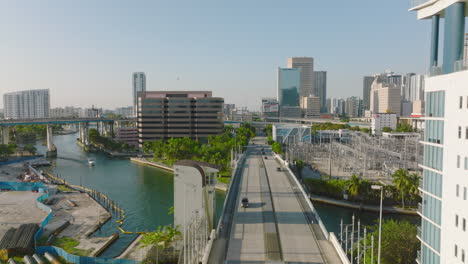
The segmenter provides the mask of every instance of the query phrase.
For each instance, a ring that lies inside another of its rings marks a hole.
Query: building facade
[[[326,107],[327,89],[327,72],[325,71],[314,71],[313,77],[314,81],[314,91],[313,95],[319,97],[320,99],[320,108],[322,113],[328,112],[327,111]]]
[[[315,96],[309,96],[305,97],[301,97],[301,108],[303,112],[303,117],[308,118],[320,117],[320,98]]]
[[[220,134],[223,129],[223,109],[224,99],[219,97],[212,97],[212,91],[154,91],[140,93],[139,97],[137,121],[138,137],[140,147],[147,141],[175,138],[187,137],[198,140],[205,139],[209,136]]]
[[[288,59],[287,64],[287,68],[296,68],[300,70],[300,81],[299,96],[307,96],[314,95],[314,82],[313,78],[314,66],[314,59],[311,57],[293,57]]]
[[[138,147],[138,131],[136,127],[121,127],[117,129],[117,134],[115,140],[115,141],[120,142],[122,142],[128,145]]]
[[[117,115],[119,115],[123,117],[133,117],[134,115],[134,107],[130,106],[128,107],[124,107],[116,108],[114,112]]]
[[[429,59],[430,73],[425,82],[425,94],[426,102],[425,109],[424,158],[421,166],[423,170],[423,180],[420,187],[422,202],[417,213],[421,216],[421,226],[418,230],[418,238],[421,242],[421,250],[418,254],[417,260],[418,264],[441,264],[464,263],[468,262],[468,232],[467,228],[468,212],[468,180],[467,176],[468,163],[468,73],[464,59],[465,20],[467,1],[445,0],[437,0],[410,8],[416,12],[418,19],[430,19],[432,23],[432,29]],[[439,41],[439,26],[442,16],[444,23],[444,34]],[[443,43],[442,55],[439,57],[439,42]]]
[[[300,100],[299,90],[300,86],[300,70],[296,68],[278,68],[277,83],[277,96],[280,109],[280,117],[286,117],[297,118],[301,117]]]
[[[53,108],[49,110],[49,117],[53,118],[72,117],[79,117],[80,111],[81,109],[79,108],[69,106],[65,107]]]
[[[275,98],[262,98],[262,105],[261,110],[263,117],[268,118],[274,118],[274,119],[278,118],[279,112],[279,104],[277,99]]]
[[[382,129],[386,127],[391,128],[389,129],[395,130],[397,125],[397,115],[393,113],[375,113],[377,114],[372,114],[371,127],[372,134],[377,135],[382,135]]]
[[[4,117],[7,119],[24,119],[45,118],[49,118],[50,100],[49,89],[39,89],[35,90],[29,90],[9,93],[3,94],[4,112]]]
[[[144,72],[134,72],[132,76],[133,94],[133,112],[135,116],[137,113],[138,101],[138,97],[140,92],[145,92],[146,90],[146,76]]]
[[[362,104],[363,104],[361,99],[357,97],[353,96],[346,99],[345,104],[345,115],[349,116],[350,117],[358,117],[362,116]]]
[[[384,113],[389,112],[396,113],[399,117],[401,109],[401,91],[399,87],[395,82],[395,78],[391,83],[386,75],[380,75],[375,78],[371,88],[370,101],[370,111],[373,113]]]
[[[363,79],[363,106],[364,110],[369,110],[370,108],[370,97],[371,87],[373,82],[375,78],[374,76],[364,76]]]

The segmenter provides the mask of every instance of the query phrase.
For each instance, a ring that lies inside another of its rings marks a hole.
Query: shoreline
[[[168,166],[164,164],[158,163],[151,161],[149,161],[143,158],[130,158],[130,161],[143,165],[151,166],[154,167],[167,171],[174,173],[174,169],[172,167],[168,167]],[[215,189],[219,191],[227,192],[228,188],[228,184],[223,184],[225,183],[219,184],[218,183],[215,185]]]
[[[334,205],[335,206],[348,208],[365,211],[373,212],[378,213],[381,211],[379,206],[360,204],[350,201],[338,200],[331,198],[323,196],[316,195],[310,194],[309,196],[310,200],[316,202],[324,204]],[[404,209],[392,206],[383,206],[383,213],[399,214],[410,215],[418,215],[416,210]]]

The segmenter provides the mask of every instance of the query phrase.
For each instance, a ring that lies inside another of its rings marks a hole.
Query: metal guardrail
[[[423,211],[422,208],[422,204],[420,203],[418,203],[418,207],[417,212],[421,214],[421,216]]]
[[[417,238],[418,236],[421,240],[422,238],[422,229],[419,225],[417,228]]]
[[[417,251],[417,256],[416,261],[418,264],[422,264],[421,251]]]

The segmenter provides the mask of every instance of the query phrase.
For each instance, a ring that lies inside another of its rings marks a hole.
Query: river
[[[127,218],[124,223],[123,228],[128,231],[149,231],[154,230],[159,226],[173,223],[173,216],[168,214],[168,210],[173,204],[173,178],[172,173],[149,166],[133,163],[127,159],[115,159],[101,153],[86,153],[76,143],[77,133],[74,134],[54,136],[54,142],[58,150],[58,157],[53,160],[53,172],[71,183],[83,186],[97,190],[105,194],[125,210]],[[354,213],[364,224],[372,224],[378,217],[377,213],[360,212],[355,210],[321,204],[314,204],[327,229],[338,234],[340,230],[339,224],[341,219],[346,223],[351,223],[351,218]],[[120,237],[101,257],[115,257],[123,251],[135,237],[135,235],[120,234]],[[112,219],[93,235],[100,236],[108,236],[118,231],[114,219]],[[216,192],[218,217],[221,211],[225,196],[225,192]],[[414,217],[391,215],[386,215],[386,218],[406,219],[417,224],[419,217]],[[95,159],[96,165],[91,168],[87,163],[88,156]],[[45,153],[45,147],[40,141],[37,145],[39,153]]]

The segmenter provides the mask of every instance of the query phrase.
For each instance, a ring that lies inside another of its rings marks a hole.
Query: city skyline
[[[2,44],[1,53],[6,62],[1,68],[6,77],[0,80],[1,93],[33,89],[51,89],[51,107],[72,105],[84,107],[95,104],[105,108],[113,108],[132,105],[131,72],[144,71],[148,80],[147,90],[210,90],[225,98],[226,102],[248,107],[252,110],[260,109],[260,97],[275,96],[276,66],[283,65],[287,58],[297,56],[310,56],[318,61],[316,68],[328,71],[329,97],[347,97],[361,94],[363,76],[390,69],[400,72],[424,73],[428,63],[424,63],[428,48],[426,43],[421,44],[420,38],[427,38],[428,24],[414,21],[414,14],[407,12],[408,3],[380,3],[378,7],[371,1],[363,1],[356,4],[345,3],[342,9],[335,10],[336,18],[332,19],[322,14],[337,8],[331,3],[309,3],[303,0],[294,5],[262,1],[252,4],[245,1],[233,3],[187,3],[183,5],[168,3],[143,2],[136,6],[121,2],[102,2],[82,1],[78,3],[50,1],[50,5],[34,3],[11,3],[1,9],[2,32],[9,37]],[[370,39],[375,38],[385,39],[377,45],[371,44]],[[405,43],[394,37],[395,33],[405,38]],[[354,8],[355,14],[347,13],[346,8]],[[254,96],[244,97],[254,89]],[[347,31],[342,25],[354,28]],[[384,8],[388,12],[378,12]],[[137,41],[139,36],[143,41]]]

